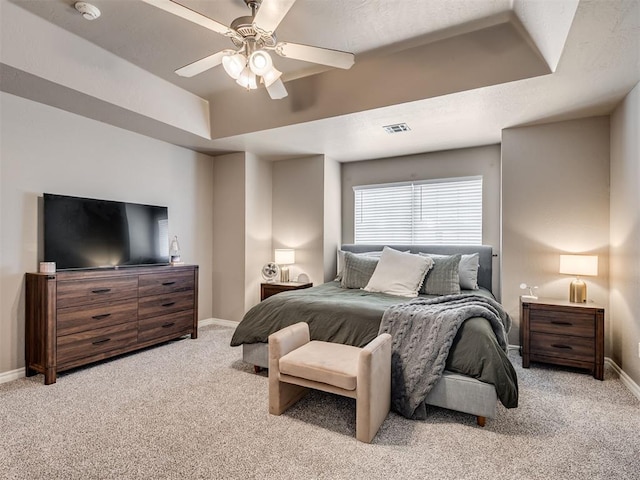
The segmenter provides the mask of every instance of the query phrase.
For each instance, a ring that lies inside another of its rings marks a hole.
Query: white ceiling
[[[610,113],[613,108],[640,79],[640,1],[582,0],[575,9],[574,0],[297,0],[277,30],[277,39],[354,52],[357,65],[370,59],[459,33],[484,20],[512,12],[524,26],[553,73],[376,108],[306,121],[210,140],[180,140],[182,145],[204,152],[247,151],[272,159],[319,154],[341,161],[350,161],[488,144],[500,142],[502,129],[519,125]],[[75,10],[71,0],[9,0],[15,4],[188,91],[208,100],[213,111],[220,95],[237,94],[238,87],[219,67],[190,79],[178,77],[172,70],[232,45],[228,39],[137,0],[96,0],[91,2],[103,11],[101,17],[91,22],[83,20]],[[224,24],[250,12],[242,0],[180,0],[183,4]],[[318,71],[309,63],[277,57],[273,60],[289,80]],[[385,133],[381,126],[398,122],[407,122],[412,131],[395,135]],[[345,84],[345,88],[359,88],[355,85]]]

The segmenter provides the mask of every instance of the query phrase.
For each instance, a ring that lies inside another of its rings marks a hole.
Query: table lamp
[[[280,267],[280,278],[281,282],[289,282],[289,270],[288,265],[291,265],[295,263],[295,250],[291,249],[275,249],[275,261]]]
[[[583,276],[596,276],[598,269],[598,257],[594,255],[560,255],[560,264],[559,273],[573,275],[577,277],[570,283],[570,292],[569,301],[575,303],[585,303],[587,298],[587,289],[586,284],[578,277]]]

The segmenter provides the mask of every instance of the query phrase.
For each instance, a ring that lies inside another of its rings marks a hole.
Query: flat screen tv
[[[168,213],[167,207],[76,197],[45,193],[43,197],[44,227],[44,261],[55,262],[57,270],[104,268],[161,264],[169,264]]]

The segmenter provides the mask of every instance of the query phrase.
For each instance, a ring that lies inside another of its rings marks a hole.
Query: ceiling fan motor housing
[[[254,39],[257,48],[268,47],[275,47],[276,43],[277,43],[275,35],[267,36],[259,36],[253,25],[254,16],[245,16],[236,18],[230,25],[230,28],[234,30],[242,36],[244,40],[241,40],[235,37],[231,37],[232,42],[238,47],[242,47],[246,43],[248,39]]]

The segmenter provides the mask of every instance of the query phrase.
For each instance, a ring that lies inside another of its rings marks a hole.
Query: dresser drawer
[[[82,305],[88,305],[137,297],[138,280],[138,276],[125,276],[117,278],[109,278],[85,280],[73,281],[59,281],[57,285],[57,309]]]
[[[559,335],[532,332],[530,338],[530,353],[532,358],[538,355],[547,356],[579,361],[594,362],[594,354],[595,342],[593,338],[563,336]]]
[[[588,312],[583,313],[577,312],[551,312],[543,310],[533,309],[530,312],[530,327],[531,331],[561,335],[565,335],[594,338],[595,334],[595,318],[593,314]]]
[[[161,337],[178,336],[181,334],[186,334],[192,331],[194,315],[194,311],[190,310],[175,314],[171,314],[139,320],[138,325],[138,341],[143,342]]]
[[[57,335],[62,336],[89,330],[130,322],[135,323],[137,318],[138,304],[136,297],[121,301],[84,306],[70,307],[57,310]]]
[[[170,293],[194,290],[195,284],[194,275],[192,271],[178,271],[152,275],[141,275],[139,282],[139,296],[161,295]]]
[[[122,324],[63,336],[62,336],[57,337],[57,357],[58,367],[63,367],[65,363],[69,363],[79,359],[86,359],[86,363],[92,361],[92,357],[106,358],[103,353],[123,349],[137,343],[137,329],[135,323],[126,323]]]
[[[146,318],[179,312],[185,310],[192,310],[194,306],[194,291],[187,291],[169,294],[149,296],[140,298],[139,302],[138,313],[140,319]]]

